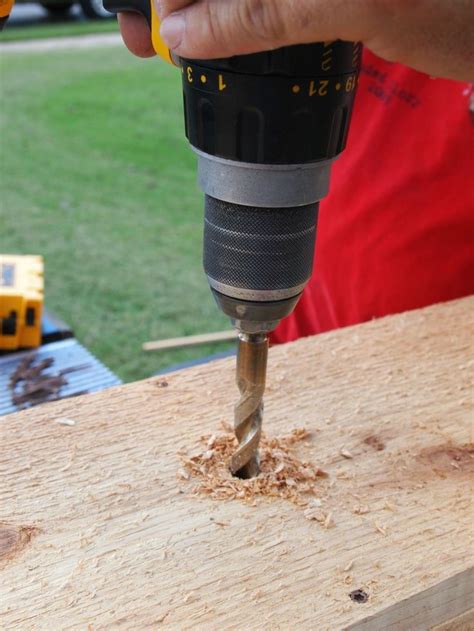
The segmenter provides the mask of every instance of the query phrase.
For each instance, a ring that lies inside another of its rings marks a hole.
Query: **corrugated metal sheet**
[[[68,383],[61,388],[61,396],[70,396],[80,391],[95,392],[113,386],[122,384],[121,380],[96,358],[74,338],[64,340],[44,345],[34,352],[36,361],[52,357],[55,363],[45,373],[56,373],[61,370],[86,365],[85,369],[65,375]],[[21,362],[32,351],[15,353],[0,357],[0,416],[17,411],[17,408],[13,405],[9,385],[10,376]]]

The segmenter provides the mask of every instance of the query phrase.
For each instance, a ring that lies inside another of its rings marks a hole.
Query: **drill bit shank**
[[[259,471],[259,457],[258,446],[260,441],[263,411],[263,397],[265,386],[268,346],[267,336],[263,333],[256,333],[252,334],[240,333],[238,343],[237,368],[237,384],[242,395],[235,408],[234,430],[240,445],[232,457],[230,469],[233,475],[245,479],[255,477]]]

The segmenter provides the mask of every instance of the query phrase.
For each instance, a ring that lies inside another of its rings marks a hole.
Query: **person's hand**
[[[155,0],[161,21],[161,35],[171,50],[180,56],[191,58],[217,58],[268,50],[288,45],[340,39],[352,41],[361,41],[376,54],[387,60],[400,62],[431,75],[468,80],[474,80],[474,2],[469,0],[191,0]],[[153,55],[148,27],[140,15],[122,14],[119,18],[122,34],[129,49],[140,56]]]

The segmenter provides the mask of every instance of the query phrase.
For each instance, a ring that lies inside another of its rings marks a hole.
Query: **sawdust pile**
[[[197,481],[192,490],[193,494],[220,500],[240,499],[255,504],[258,497],[277,497],[286,499],[299,506],[307,506],[316,493],[318,479],[328,475],[313,464],[298,457],[294,446],[309,438],[310,434],[306,429],[295,429],[288,435],[280,437],[269,437],[263,434],[260,445],[261,471],[257,478],[243,480],[232,476],[229,467],[231,457],[237,445],[237,440],[229,427],[225,434],[203,436],[200,440],[200,451],[193,455],[183,452],[179,453],[182,466],[177,475],[180,480],[188,482]]]

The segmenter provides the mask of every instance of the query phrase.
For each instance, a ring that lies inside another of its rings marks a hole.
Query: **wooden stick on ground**
[[[204,344],[235,340],[237,337],[237,332],[234,330],[228,331],[180,337],[156,341],[151,341],[144,343],[142,347],[144,351],[153,351],[179,348]]]
[[[349,328],[274,348],[270,351],[264,430],[271,436],[290,435],[292,428],[306,427],[310,436],[292,435],[294,453],[290,458],[282,441],[269,448],[269,480],[279,476],[280,486],[269,488],[276,497],[256,495],[258,483],[232,479],[218,449],[230,439],[220,424],[231,419],[236,394],[233,358],[79,398],[49,404],[0,419],[1,458],[0,463],[0,616],[2,629],[163,629],[258,630],[267,629],[389,631],[424,630],[460,616],[464,623],[473,604],[472,517],[472,363],[474,299],[470,298]],[[205,476],[220,465],[220,479]],[[311,478],[315,466],[329,475]],[[210,493],[230,498],[225,501],[210,498]],[[296,503],[280,498],[286,492]]]

